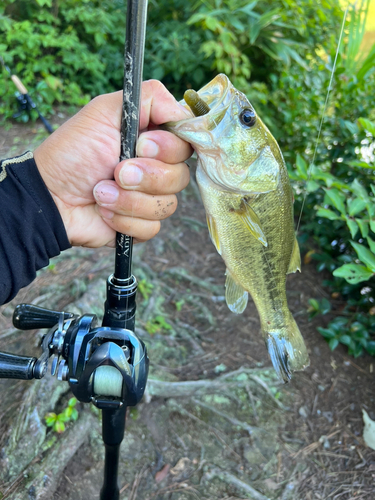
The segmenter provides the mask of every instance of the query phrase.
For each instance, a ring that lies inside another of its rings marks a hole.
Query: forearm
[[[60,215],[53,200],[40,175],[31,153],[27,153],[19,157],[2,161],[0,165],[0,304],[10,301],[22,287],[26,286],[35,278],[37,270],[49,264],[49,259],[70,247]]]

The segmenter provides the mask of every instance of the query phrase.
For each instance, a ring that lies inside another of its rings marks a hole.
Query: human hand
[[[169,216],[177,209],[176,193],[182,190],[189,183],[189,170],[184,161],[189,158],[192,152],[191,146],[167,131],[155,130],[155,126],[170,121],[180,120],[190,116],[161,83],[155,80],[143,82],[142,88],[140,118],[140,136],[137,143],[137,158],[119,162],[120,144],[120,130],[122,107],[122,91],[98,96],[58,129],[35,150],[34,157],[40,173],[55,202],[63,221],[71,245],[92,247],[115,246],[115,235],[117,231],[134,237],[135,242],[145,241],[156,235],[160,228],[160,220]]]

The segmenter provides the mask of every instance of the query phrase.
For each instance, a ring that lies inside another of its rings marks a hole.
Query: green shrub
[[[339,24],[341,15],[338,0],[325,0],[318,4],[312,0],[295,0],[281,1],[261,0],[250,3],[246,0],[210,0],[204,4],[191,0],[152,0],[149,5],[145,56],[144,77],[161,79],[178,98],[189,87],[198,88],[209,81],[218,71],[224,71],[244,91],[264,99],[269,75],[274,70],[277,74],[296,60],[300,67],[305,67],[318,45],[325,43]],[[0,5],[0,52],[14,73],[18,74],[43,112],[53,112],[52,104],[65,103],[81,106],[92,96],[122,88],[125,20],[125,5],[124,1],[96,0],[4,0]],[[0,114],[7,120],[16,110],[16,102],[13,97],[15,87],[3,70],[0,74]],[[324,21],[323,31],[316,23]],[[248,82],[251,71],[253,87]]]
[[[351,10],[348,30],[338,58],[336,72],[318,146],[314,157],[316,134],[312,134],[314,127],[319,128],[320,116],[329,82],[332,67],[334,44],[325,61],[317,59],[311,63],[319,70],[307,78],[308,85],[299,78],[297,73],[284,73],[271,98],[287,95],[288,99],[282,103],[278,101],[278,113],[285,111],[284,124],[285,137],[280,137],[279,141],[283,146],[291,177],[294,181],[297,194],[296,213],[300,212],[304,201],[299,238],[305,250],[314,247],[316,252],[308,255],[318,261],[318,271],[325,269],[332,273],[332,279],[324,281],[330,288],[333,295],[341,297],[345,302],[344,309],[340,303],[340,312],[346,316],[337,318],[324,329],[318,329],[329,341],[332,350],[340,343],[347,345],[351,354],[357,356],[365,350],[374,356],[374,322],[365,315],[370,311],[373,315],[375,298],[374,276],[375,272],[375,180],[374,174],[375,114],[375,73],[373,69],[375,60],[375,46],[370,49],[365,56],[358,57],[358,49],[360,45],[368,2],[363,2],[363,12]],[[312,103],[309,110],[300,102],[308,100]],[[280,117],[274,114],[275,121]],[[296,99],[298,91],[300,99]]]

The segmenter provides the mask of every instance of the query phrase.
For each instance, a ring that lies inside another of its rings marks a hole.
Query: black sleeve
[[[23,156],[1,161],[0,166],[0,304],[4,304],[12,299],[20,289],[35,279],[37,270],[49,264],[49,259],[57,255],[70,246],[62,220],[57,208],[51,196],[40,175],[31,152],[27,152]]]

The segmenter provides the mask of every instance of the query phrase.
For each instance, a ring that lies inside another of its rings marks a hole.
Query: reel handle
[[[35,378],[34,373],[34,366],[38,358],[32,357],[28,357],[15,355],[3,352],[0,352],[0,378],[7,378],[14,379],[29,380]]]
[[[64,320],[75,317],[73,313],[61,312],[50,310],[29,304],[19,304],[15,309],[13,316],[13,324],[17,329],[24,330],[29,330],[45,328],[51,328],[57,324],[62,315],[64,315]]]

